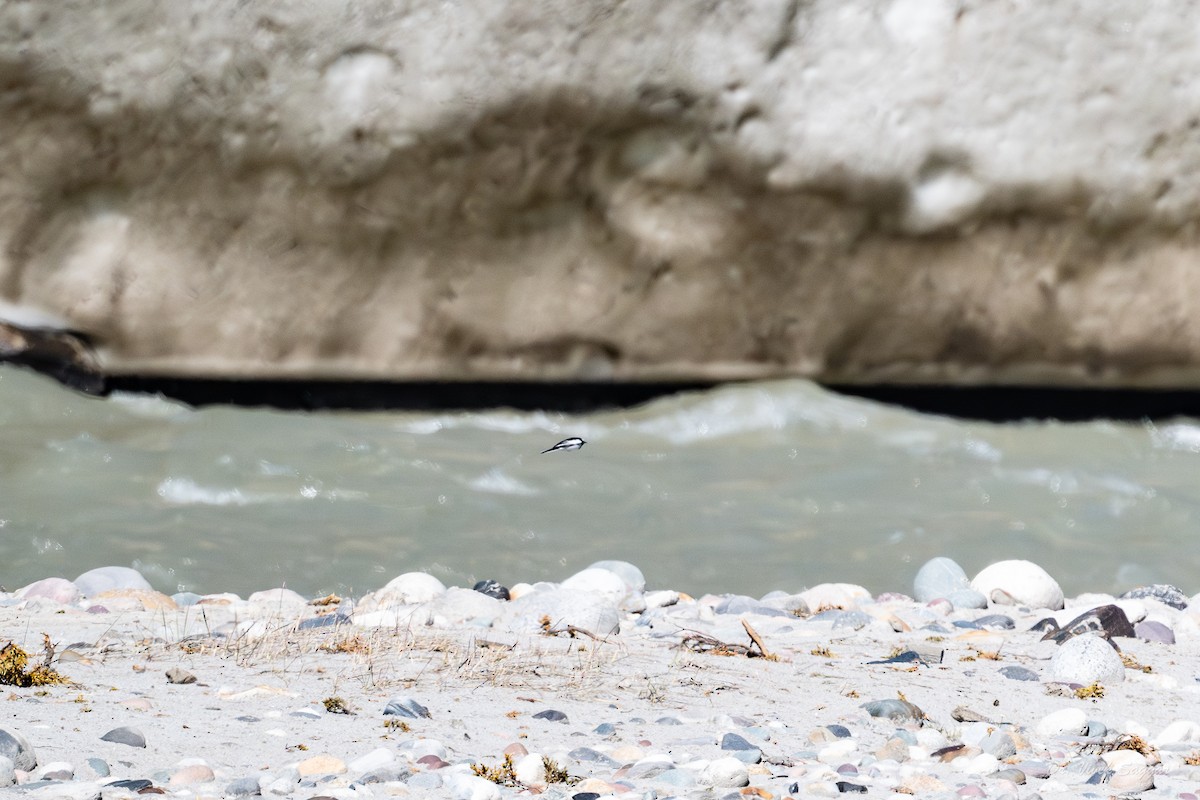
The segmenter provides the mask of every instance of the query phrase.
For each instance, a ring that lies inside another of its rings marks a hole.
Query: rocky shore
[[[1200,797],[1200,598],[1166,585],[1139,587],[1119,597],[1091,594],[1065,599],[1053,578],[1029,561],[1000,562],[970,578],[950,559],[933,559],[899,595],[833,583],[753,598],[647,590],[640,570],[625,562],[601,562],[558,583],[445,587],[435,576],[407,572],[364,598],[304,598],[286,588],[236,595],[161,594],[132,569],[105,566],[70,581],[53,577],[0,596],[0,680],[4,680],[0,750],[0,793],[33,798],[115,798],[154,793],[183,798],[262,796],[307,798],[444,797],[485,800],[523,794],[584,798],[873,796],[966,798],[1105,797],[1151,790],[1184,800]]]

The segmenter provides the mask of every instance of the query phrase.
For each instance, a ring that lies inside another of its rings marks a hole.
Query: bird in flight
[[[579,450],[586,443],[582,438],[576,437],[571,437],[562,440],[547,450],[542,451],[542,454],[557,451]]]

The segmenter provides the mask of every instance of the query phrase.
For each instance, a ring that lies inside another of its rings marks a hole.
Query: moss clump
[[[1082,699],[1096,699],[1103,698],[1105,693],[1104,687],[1097,682],[1093,682],[1092,684],[1078,688],[1074,693],[1077,698]]]
[[[54,650],[47,635],[46,638],[47,657],[44,663],[28,669],[29,654],[14,643],[9,643],[0,650],[0,684],[21,687],[70,684],[71,680],[49,666]]]
[[[556,762],[548,757],[543,756],[543,765],[545,773],[546,783],[551,784],[558,783],[573,784],[578,782],[578,779],[569,775],[568,771]]]
[[[503,763],[495,767],[489,767],[484,764],[472,764],[472,772],[476,775],[499,785],[514,787],[519,785],[516,777],[513,759],[511,754],[505,754]]]
[[[341,696],[332,696],[326,698],[322,701],[325,709],[328,713],[343,714],[350,715],[354,713]]]

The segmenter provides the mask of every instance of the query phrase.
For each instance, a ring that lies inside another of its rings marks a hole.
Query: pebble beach
[[[283,588],[239,595],[163,595],[128,567],[101,567],[71,581],[51,577],[0,597],[6,682],[0,751],[0,791],[30,798],[129,798],[142,793],[194,798],[447,798],[489,800],[536,793],[552,798],[774,798],[849,795],[937,798],[1099,797],[1148,792],[1188,800],[1200,795],[1200,599],[1163,585],[1064,599],[1053,577],[1029,561],[1003,561],[968,579],[954,561],[940,557],[923,566],[906,592],[874,596],[853,584],[823,584],[792,594],[699,596],[647,588],[636,565],[604,560],[557,583],[448,587],[426,573],[408,572],[363,597],[303,597]],[[29,658],[13,675],[14,647]]]
[[[1167,584],[1137,587],[1120,596],[1088,594],[1065,598],[1053,577],[1030,561],[998,561],[971,578],[950,558],[935,558],[894,591],[873,596],[861,586],[830,582],[793,593],[694,596],[646,586],[641,570],[625,561],[601,561],[558,582],[449,588],[431,574],[405,573],[363,597],[303,597],[285,588],[238,595],[162,594],[129,567],[102,567],[74,579],[48,578],[0,596],[0,660],[6,684],[0,720],[0,793],[29,798],[228,797],[332,798],[441,797],[483,800],[538,794],[553,798],[900,797],[970,798],[1105,797],[1140,794],[1194,800],[1200,794],[1200,599]]]

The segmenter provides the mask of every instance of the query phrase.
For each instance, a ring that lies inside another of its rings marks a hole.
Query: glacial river
[[[562,579],[595,560],[615,557],[641,566],[651,587],[758,595],[831,581],[859,582],[873,591],[910,591],[915,570],[932,555],[950,555],[972,575],[991,561],[1016,557],[1036,561],[1058,579],[1067,593],[1123,590],[1149,582],[1173,582],[1189,594],[1200,591],[1200,425],[1186,419],[1159,423],[986,423],[958,421],[840,396],[801,380],[747,384],[664,398],[638,408],[576,416],[499,410],[481,413],[306,413],[227,407],[193,408],[151,396],[82,397],[21,369],[0,366],[0,584],[10,590],[46,576],[73,577],[97,565],[133,565],[161,591],[250,592],[283,584],[309,596],[333,591],[359,595],[408,570],[430,571],[449,585]],[[589,442],[579,451],[541,455],[540,451],[569,435]]]

